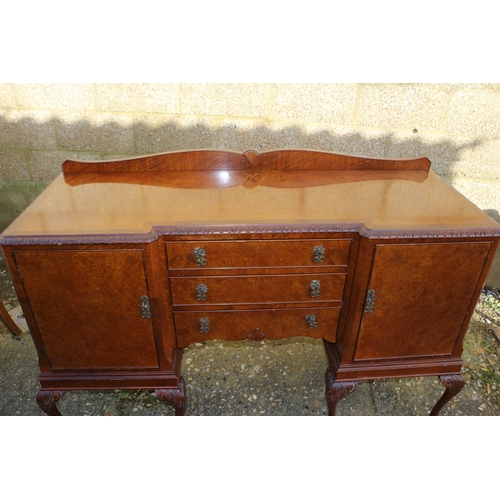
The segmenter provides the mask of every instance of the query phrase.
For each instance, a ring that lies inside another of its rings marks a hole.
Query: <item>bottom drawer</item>
[[[210,339],[231,340],[261,340],[265,338],[274,339],[279,339],[297,336],[305,336],[313,338],[322,338],[335,343],[338,319],[341,307],[338,308],[310,308],[271,310],[264,310],[180,312],[174,314],[175,320],[178,347],[182,348],[192,343],[205,341]]]

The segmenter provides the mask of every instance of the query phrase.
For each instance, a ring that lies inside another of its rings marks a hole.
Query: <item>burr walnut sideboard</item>
[[[355,388],[358,380],[410,376],[439,376],[446,390],[430,414],[435,415],[463,387],[461,354],[464,335],[500,240],[500,226],[430,170],[429,159],[375,159],[308,150],[245,151],[192,150],[114,161],[91,162],[65,161],[60,175],[2,234],[0,244],[38,352],[41,389],[36,399],[41,409],[51,415],[59,414],[56,404],[66,390],[154,389],[158,397],[174,406],[177,415],[185,413],[185,388],[180,368],[183,347],[209,339],[256,340],[303,336],[323,339],[329,363],[326,373],[326,394],[330,416],[335,414],[337,403]]]

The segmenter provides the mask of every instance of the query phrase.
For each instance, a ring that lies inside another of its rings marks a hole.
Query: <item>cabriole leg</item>
[[[465,382],[460,374],[454,374],[452,375],[447,375],[439,376],[441,382],[445,385],[446,389],[443,395],[438,401],[432,410],[429,416],[437,416],[446,403],[447,403],[463,389]]]
[[[37,395],[36,400],[37,404],[47,415],[54,416],[62,416],[57,407],[56,403],[62,398],[66,391],[48,391],[40,390]]]
[[[328,408],[329,412],[329,416],[336,416],[336,408],[339,401],[348,394],[354,391],[356,387],[356,382],[351,381],[343,382],[336,382],[331,367],[329,366],[326,371],[325,377],[326,383],[326,392]]]
[[[183,378],[181,374],[179,381],[179,387],[174,389],[158,389],[154,391],[157,397],[167,403],[172,405],[174,407],[176,416],[180,416],[184,415],[185,411],[185,384]]]

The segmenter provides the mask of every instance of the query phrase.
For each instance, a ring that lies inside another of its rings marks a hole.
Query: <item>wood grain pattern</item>
[[[435,236],[455,236],[500,235],[499,225],[430,171],[424,181],[380,178],[368,181],[337,183],[303,187],[237,186],[212,188],[201,183],[198,189],[179,187],[148,186],[126,183],[101,182],[87,185],[69,186],[60,175],[2,234],[3,243],[56,244],[62,240],[76,244],[95,242],[147,242],[156,240],[160,236],[205,235],[216,234],[223,235],[262,234],[327,233],[358,232],[369,237],[406,238],[416,233],[418,237]],[[282,171],[283,184],[296,175],[294,171]]]
[[[246,303],[250,304],[270,302],[275,303],[313,301],[342,301],[346,274],[323,274],[319,276],[313,275],[287,275],[243,276],[222,277],[206,276],[194,278],[180,278],[174,277],[170,279],[172,294],[172,299],[174,307],[178,305],[193,304],[198,306],[213,304],[231,304]],[[198,300],[196,288],[200,284],[206,284],[208,288],[207,300],[203,301]],[[317,298],[311,296],[311,281],[320,281],[320,294]]]
[[[430,166],[430,161],[426,157],[406,159],[389,159],[364,157],[347,155],[322,151],[308,150],[278,150],[260,153],[251,164],[254,169],[287,170],[315,169],[336,170],[421,170],[428,171]]]
[[[354,359],[361,360],[434,355],[451,355],[459,336],[474,293],[491,247],[491,243],[457,243],[398,245],[376,245],[371,277],[367,288],[375,291],[374,311],[363,313]]]
[[[178,347],[182,348],[194,342],[201,342],[212,339],[229,340],[247,340],[251,337],[255,329],[259,329],[268,339],[279,339],[297,336],[306,336],[312,338],[327,338],[331,343],[335,341],[340,308],[312,308],[277,310],[217,311],[179,312],[174,314],[175,318]],[[209,318],[209,332],[204,334],[199,331],[201,318]],[[316,328],[309,328],[306,318],[307,314],[315,314],[318,325]]]
[[[151,320],[140,317],[141,296],[149,294],[146,282],[142,252],[138,250],[103,251],[58,251],[16,252],[15,257],[46,353],[53,369],[91,369],[137,367],[159,367]]]
[[[240,153],[228,151],[210,150],[194,150],[190,151],[178,151],[118,160],[90,161],[66,160],[62,166],[63,173],[105,173],[128,172],[152,172],[175,171],[218,170],[247,168],[249,164],[248,159]]]
[[[336,381],[371,380],[375,379],[428,376],[436,376],[453,373],[459,374],[463,364],[462,358],[458,356],[434,356],[414,358],[391,358],[376,360],[360,361],[344,360],[342,353],[345,343],[339,341],[332,343],[324,341],[325,350]]]
[[[431,162],[426,158],[396,159],[372,158],[347,155],[324,151],[306,150],[277,150],[259,153],[253,150],[243,154],[231,151],[201,150],[179,151],[112,161],[86,161],[68,160],[63,163],[63,173],[97,172],[104,173],[146,171],[151,172],[174,171],[223,170],[231,170],[244,169],[250,166],[255,169],[278,170],[306,170],[310,169],[341,170],[428,170]]]
[[[424,182],[428,176],[428,172],[424,170],[356,170],[345,171],[341,170],[289,170],[283,171],[247,169],[243,170],[184,171],[146,172],[142,171],[134,172],[127,171],[108,173],[64,173],[64,182],[70,186],[82,186],[88,184],[132,184],[142,186],[151,186],[184,189],[225,189],[238,186],[242,186],[248,189],[253,189],[259,186],[284,189],[334,185],[346,183],[357,183],[375,180],[405,180],[417,182]]]
[[[213,268],[274,267],[310,266],[316,267],[338,265],[347,265],[351,239],[327,240],[304,240],[292,243],[288,240],[278,241],[246,241],[206,242],[194,245],[193,243],[167,243],[168,263],[169,269],[196,269],[200,271]],[[193,252],[196,247],[201,247],[206,251],[206,266],[198,266]],[[314,262],[314,248],[319,246],[325,249],[323,261]]]

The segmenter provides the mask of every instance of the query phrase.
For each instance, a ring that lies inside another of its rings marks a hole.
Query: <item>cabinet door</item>
[[[142,250],[130,250],[76,251],[26,251],[13,253],[41,339],[47,356],[53,369],[103,369],[159,367],[151,318],[141,317],[141,296],[149,296],[147,286]]]
[[[362,360],[451,354],[462,330],[466,325],[466,318],[470,308],[475,306],[471,302],[479,281],[491,244],[486,242],[480,243],[393,244],[385,245],[376,245],[363,313],[354,356],[354,360]]]

